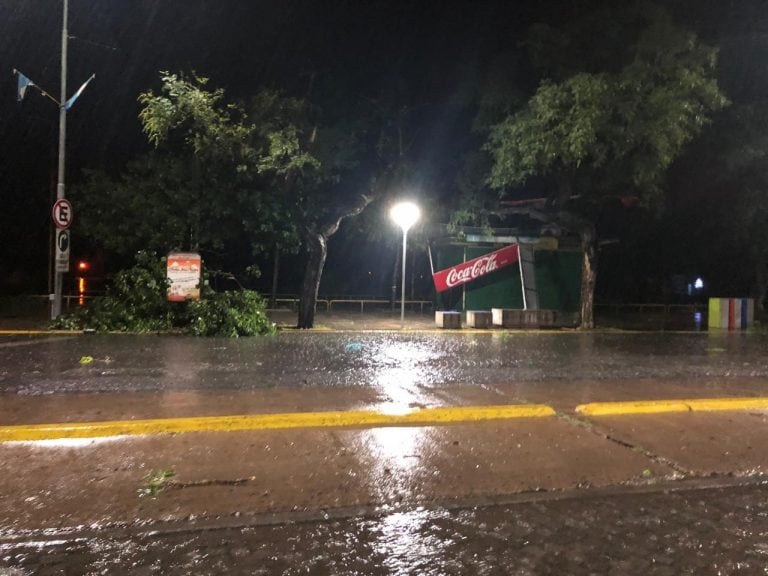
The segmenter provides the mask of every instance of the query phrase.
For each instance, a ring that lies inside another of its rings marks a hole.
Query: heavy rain
[[[496,575],[723,575],[768,573],[768,460],[768,189],[766,121],[768,7],[761,0],[515,1],[238,2],[226,0],[14,0],[0,3],[0,209],[0,576],[129,574]]]

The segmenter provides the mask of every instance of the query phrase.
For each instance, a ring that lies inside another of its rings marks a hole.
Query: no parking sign
[[[61,230],[65,230],[69,228],[72,222],[73,212],[71,203],[65,199],[58,199],[54,204],[52,210],[52,218],[57,228]]]

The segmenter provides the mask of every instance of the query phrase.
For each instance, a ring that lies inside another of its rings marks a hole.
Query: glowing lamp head
[[[90,267],[88,262],[86,261],[80,260],[82,261],[78,261],[77,267],[79,271],[87,271]]]
[[[392,207],[390,211],[390,216],[395,223],[402,228],[404,233],[420,219],[420,210],[418,206],[411,202],[400,202]]]

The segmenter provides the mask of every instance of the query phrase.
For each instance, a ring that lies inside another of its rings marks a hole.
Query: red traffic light
[[[89,270],[90,266],[89,262],[88,262],[84,260],[80,260],[79,262],[78,260],[77,267],[78,271],[85,271]]]

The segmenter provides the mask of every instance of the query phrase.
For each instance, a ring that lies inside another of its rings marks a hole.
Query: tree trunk
[[[360,195],[352,202],[337,208],[314,225],[304,229],[304,247],[308,256],[301,290],[297,328],[308,329],[313,328],[316,305],[321,278],[327,254],[327,241],[338,229],[342,220],[360,214],[375,196]]]
[[[594,296],[597,272],[597,242],[596,233],[593,227],[584,227],[580,232],[583,256],[581,287],[581,329],[590,329],[594,328]]]
[[[276,244],[275,246],[272,279],[272,285],[270,301],[270,306],[275,309],[276,306],[276,299],[278,287],[279,278],[280,258],[280,246]]]
[[[311,329],[314,325],[314,317],[320,282],[327,255],[327,238],[321,233],[311,231],[306,234],[305,245],[308,256],[302,284],[297,327],[301,329]]]

